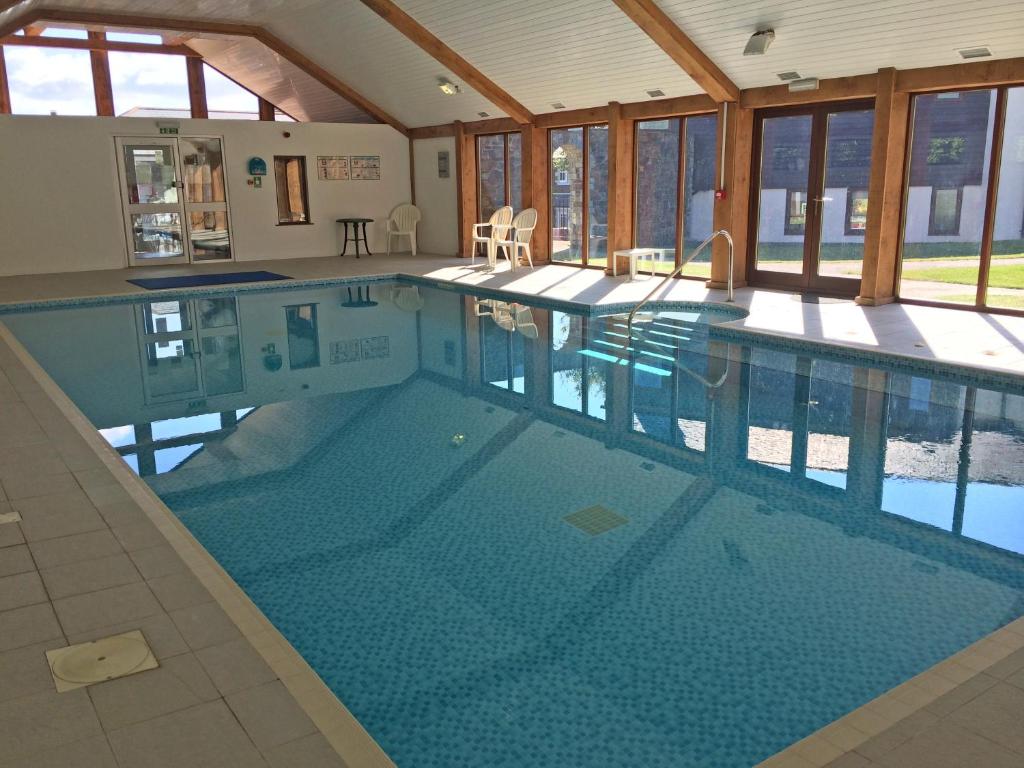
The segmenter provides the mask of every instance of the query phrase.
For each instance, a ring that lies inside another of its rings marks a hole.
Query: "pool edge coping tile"
[[[140,507],[183,561],[186,567],[203,585],[238,628],[242,636],[260,655],[345,763],[373,768],[377,766],[394,768],[394,764],[380,746],[288,641],[143,480],[134,474],[102,438],[91,423],[30,354],[4,323],[0,320],[0,341],[6,343],[20,363],[123,488]]]

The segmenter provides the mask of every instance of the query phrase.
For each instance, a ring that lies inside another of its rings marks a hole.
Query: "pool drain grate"
[[[573,526],[591,535],[598,535],[614,529],[629,522],[628,518],[622,516],[602,505],[593,505],[566,516],[563,520]]]
[[[159,666],[141,631],[137,630],[46,652],[57,692],[64,692],[101,682],[115,679],[154,668]]]

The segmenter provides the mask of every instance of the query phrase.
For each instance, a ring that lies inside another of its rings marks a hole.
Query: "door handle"
[[[819,203],[824,202],[829,202],[833,200],[833,198],[831,197],[817,197],[812,199],[814,200],[814,201]]]

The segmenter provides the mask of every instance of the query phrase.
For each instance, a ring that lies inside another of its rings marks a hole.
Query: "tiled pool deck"
[[[292,648],[141,480],[137,479],[6,330],[0,326],[0,516],[17,512],[22,521],[0,523],[0,768],[60,766],[142,768],[161,766],[380,766],[392,764]],[[1024,766],[1024,617],[762,763],[777,768],[885,766],[916,768]],[[865,309],[850,302],[805,303],[789,293],[739,289],[735,300],[751,314],[733,325],[748,330],[1024,376],[1024,319],[897,304]],[[634,302],[654,287],[654,282],[606,278],[600,271],[557,266],[490,273],[454,258],[395,256],[348,259],[327,258],[261,262],[258,267],[305,279],[402,273],[546,298],[592,304]],[[160,668],[61,694],[55,692],[44,651],[133,629],[142,629],[160,663]],[[0,278],[0,303],[137,293],[124,271]],[[661,299],[721,301],[725,295],[694,281],[675,281]],[[156,274],[253,269],[251,264],[157,268]]]

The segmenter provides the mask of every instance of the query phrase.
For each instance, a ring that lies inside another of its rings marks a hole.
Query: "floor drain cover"
[[[13,512],[0,514],[0,524],[11,523],[15,523],[21,521],[21,515],[16,511]]]
[[[611,530],[627,523],[628,519],[601,505],[595,505],[580,510],[565,517],[564,521],[591,535],[597,535]]]
[[[63,692],[96,683],[114,679],[157,667],[157,663],[142,633],[138,630],[47,652],[47,656],[58,692]]]

